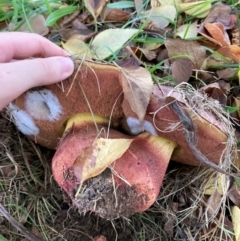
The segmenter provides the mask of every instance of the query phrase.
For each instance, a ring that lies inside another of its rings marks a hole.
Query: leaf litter
[[[157,202],[147,211],[141,214],[136,214],[129,218],[107,222],[86,211],[92,210],[102,193],[100,188],[113,190],[112,202],[115,203],[115,188],[111,180],[111,171],[106,169],[105,187],[100,187],[98,177],[90,178],[83,189],[84,198],[78,198],[78,205],[83,207],[85,215],[77,214],[67,197],[63,196],[59,188],[51,181],[49,163],[52,153],[43,148],[37,147],[23,136],[19,136],[13,126],[1,117],[1,130],[0,134],[1,158],[1,205],[9,208],[9,214],[19,220],[24,220],[23,225],[29,230],[38,229],[37,235],[46,240],[76,240],[76,236],[82,237],[78,240],[92,240],[100,234],[108,240],[140,240],[152,240],[156,239],[167,240],[239,240],[239,198],[238,183],[234,178],[224,176],[220,173],[205,167],[190,167],[171,162]],[[67,32],[63,24],[61,30],[44,28],[41,14],[40,21],[31,21],[33,30],[42,34],[50,38],[53,33],[63,37],[62,46],[72,54],[83,59],[114,62],[121,61],[127,65],[122,75],[125,97],[140,120],[144,118],[152,86],[145,82],[149,77],[159,84],[174,86],[180,83],[189,83],[197,89],[203,86],[208,87],[208,83],[199,77],[199,73],[210,71],[210,83],[219,79],[230,85],[226,92],[225,108],[233,106],[234,100],[239,109],[239,103],[235,101],[239,95],[239,77],[236,73],[240,59],[239,34],[237,22],[236,14],[230,9],[239,8],[237,3],[231,6],[227,3],[215,3],[208,1],[174,1],[152,0],[148,6],[141,1],[134,0],[135,8],[107,9],[106,1],[84,1],[84,8],[68,20],[69,28]],[[235,144],[235,131],[238,137],[238,127],[239,115],[229,116],[217,101],[209,101],[209,92],[187,91],[180,85],[176,87],[190,101],[196,112],[206,118],[214,116],[213,120],[222,120],[219,128],[229,135],[229,141],[220,166],[223,170],[239,174],[239,160],[235,158],[232,149],[237,150]],[[2,236],[14,240],[23,240],[24,233],[18,233],[6,220],[0,219]],[[154,47],[150,49],[156,54],[144,60],[142,54],[135,55],[124,52],[124,47],[141,47],[142,53],[146,53],[145,46],[150,46],[152,40]],[[135,67],[129,66],[130,60],[138,58],[142,67]],[[38,207],[31,209],[29,204],[31,196],[35,196]],[[214,99],[223,99],[222,93],[216,89]],[[18,207],[16,213],[11,209],[9,202]],[[132,28],[122,27],[130,19]],[[211,64],[203,65],[210,55],[212,59]],[[82,37],[83,29],[88,30],[87,37]],[[11,24],[5,23],[5,28],[11,30]],[[164,56],[161,63],[157,61],[159,55]],[[144,75],[138,70],[143,67],[146,69]],[[26,215],[23,210],[29,213],[28,219],[22,217]],[[173,31],[173,37],[169,37],[168,31]],[[97,212],[101,213],[101,206],[107,205],[103,202]],[[161,55],[161,51],[166,51],[167,55]],[[189,18],[187,25],[183,18]],[[34,180],[31,171],[39,181]],[[12,10],[4,7],[5,12]],[[173,23],[177,24],[176,33]],[[233,63],[233,69],[227,66]],[[55,191],[49,196],[49,190]],[[194,40],[185,40],[189,38],[197,38]],[[231,166],[231,158],[235,162]],[[26,31],[26,25],[21,30]],[[194,143],[194,138],[188,142]],[[19,149],[19,143],[24,146]],[[175,108],[175,112],[182,111]],[[225,57],[227,61],[222,61]]]

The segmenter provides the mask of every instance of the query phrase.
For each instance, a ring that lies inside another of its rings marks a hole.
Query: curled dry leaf
[[[198,42],[194,41],[188,41],[180,39],[166,39],[164,43],[165,43],[166,49],[167,47],[169,58],[174,57],[177,55],[188,55],[192,62],[194,66],[192,67],[196,68],[200,68],[206,58],[206,51]]]
[[[171,5],[164,5],[166,6],[154,7],[150,10],[147,11],[143,13],[143,17],[147,18],[147,20],[151,21],[154,26],[161,29],[167,28],[166,27],[170,24],[168,23],[175,20],[177,12],[175,7]],[[144,20],[145,22],[145,19]]]
[[[175,60],[174,61],[172,64],[172,73],[176,82],[178,83],[187,82],[191,76],[192,74],[192,63],[190,59],[184,58],[179,58]]]
[[[82,150],[80,155],[75,161],[73,167],[74,174],[78,179],[82,183],[88,179],[96,176],[103,172],[108,166],[123,155],[129,147],[133,140],[129,139],[111,139],[99,138],[94,141],[91,146],[86,148]]]
[[[135,112],[141,122],[143,120],[146,113],[147,107],[149,103],[151,94],[152,92],[153,84],[151,76],[149,72],[144,68],[140,67],[134,67],[126,67],[121,69],[120,77],[124,95],[125,100],[127,100],[133,112]]]
[[[208,34],[202,29],[201,28],[199,33],[212,42],[220,46],[226,46],[230,45],[230,40],[228,35],[224,28],[224,26],[220,23],[206,23],[204,26],[205,28],[208,32]],[[210,36],[208,35],[209,33],[210,35]]]

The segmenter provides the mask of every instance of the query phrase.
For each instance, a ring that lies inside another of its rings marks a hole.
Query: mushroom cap
[[[109,204],[108,207],[99,207],[100,210],[106,208],[104,216],[102,212],[98,212],[98,208],[91,210],[91,206],[87,211],[94,211],[104,218],[113,219],[118,217],[132,214],[136,212],[141,212],[149,208],[155,201],[159,193],[162,182],[171,156],[176,144],[164,138],[152,136],[147,133],[143,133],[135,138],[125,153],[111,164],[113,171],[113,179],[110,177],[111,181],[113,180],[116,187],[116,194],[122,201],[117,207],[114,202]],[[53,176],[58,183],[66,192],[70,197],[75,205],[81,209],[80,201],[74,195],[80,184],[75,171],[82,172],[84,163],[76,167],[75,162],[85,148],[90,147],[95,139],[102,136],[96,129],[96,123],[102,130],[107,127],[108,121],[102,117],[95,116],[95,125],[90,114],[82,114],[73,117],[67,125],[66,134],[62,140],[53,158],[52,165]],[[112,139],[123,138],[129,139],[130,137],[110,128],[108,138]],[[104,202],[111,202],[108,200],[114,200],[114,192],[111,191],[103,195],[110,198]],[[111,208],[111,213],[107,212],[107,208]]]
[[[159,92],[155,90],[154,92],[155,96],[153,95],[150,101],[145,119],[151,121],[156,129],[158,135],[169,139],[177,143],[178,147],[174,151],[171,159],[185,164],[197,166],[201,164],[198,159],[194,156],[188,142],[187,143],[186,138],[184,132],[184,128],[179,117],[168,104],[167,97],[163,97]],[[195,131],[197,139],[196,148],[212,162],[218,165],[226,147],[228,139],[227,135],[221,131],[218,127],[200,116],[192,109],[185,106],[184,109],[188,114],[191,118],[195,127]],[[183,105],[180,98],[175,94],[175,101],[179,101],[183,107]]]
[[[10,112],[14,119],[15,123],[23,133],[28,136],[39,144],[48,148],[55,149],[63,133],[63,125],[66,120],[74,114],[87,112],[109,118],[116,122],[123,117],[121,105],[123,99],[122,88],[119,82],[119,69],[113,66],[101,64],[97,64],[90,62],[84,62],[80,68],[68,79],[58,84],[54,84],[42,87],[34,88],[26,92],[19,97],[9,106]],[[23,115],[18,115],[20,111]]]

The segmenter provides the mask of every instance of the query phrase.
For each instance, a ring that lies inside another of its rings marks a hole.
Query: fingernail
[[[71,75],[73,73],[74,69],[74,64],[72,60],[70,58],[66,57],[61,57],[63,58],[59,58],[60,64],[61,62],[62,70],[62,74],[66,76],[67,77]]]

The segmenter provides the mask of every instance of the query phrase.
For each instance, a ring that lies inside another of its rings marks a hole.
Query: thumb
[[[36,86],[47,85],[55,83],[63,80],[69,77],[73,73],[74,69],[74,63],[70,58],[66,57],[51,57],[47,58],[37,58],[28,60],[24,60],[7,63],[0,64],[0,86],[1,84],[0,93],[0,110],[10,102],[16,98],[24,92],[29,89]]]

